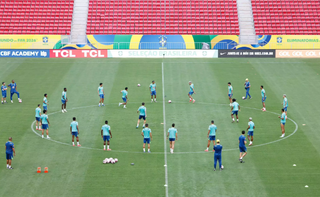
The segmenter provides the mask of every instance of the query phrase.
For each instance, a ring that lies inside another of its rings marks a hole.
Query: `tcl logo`
[[[276,58],[320,58],[320,50],[276,50]]]
[[[108,51],[106,50],[50,50],[50,58],[107,58]]]

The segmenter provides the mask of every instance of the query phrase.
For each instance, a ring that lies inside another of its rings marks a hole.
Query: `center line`
[[[164,184],[166,191],[166,197],[168,197],[169,196],[168,191],[168,179],[167,162],[167,153],[166,136],[166,125],[165,108],[165,98],[164,81],[164,65],[162,61],[162,89],[163,105],[163,115],[164,137],[164,156],[165,164],[164,162],[165,172],[165,186]]]

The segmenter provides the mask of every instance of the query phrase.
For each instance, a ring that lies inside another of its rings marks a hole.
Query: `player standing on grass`
[[[260,88],[261,90],[262,102],[263,108],[260,110],[265,111],[266,111],[266,109],[265,102],[267,97],[266,94],[265,90],[262,84]]]
[[[13,169],[11,165],[13,157],[14,155],[15,157],[15,151],[14,144],[12,142],[12,137],[9,137],[9,141],[7,143],[6,141],[5,147],[6,151],[7,167],[9,169]]]
[[[282,102],[283,108],[284,110],[286,115],[286,119],[287,119],[287,115],[288,101],[285,93],[283,96],[283,104]]]
[[[175,128],[175,124],[173,123],[171,128],[169,128],[167,136],[167,140],[169,137],[170,147],[170,153],[173,153],[174,149],[175,141],[178,140],[177,129]]]
[[[100,103],[101,103],[103,107],[104,105],[104,94],[105,96],[103,88],[103,83],[100,83],[100,86],[98,88],[98,94],[100,98],[99,105],[100,108]]]
[[[128,92],[126,91],[128,91],[128,87],[125,87],[125,90],[121,90],[120,93],[122,93],[122,97],[123,103],[119,103],[119,106],[124,105],[123,109],[124,108],[126,108],[126,105],[128,100],[127,96]]]
[[[237,119],[237,123],[239,122],[238,113],[240,110],[240,105],[237,103],[235,98],[231,101],[233,101],[231,109],[232,114],[231,115],[232,119],[232,123],[235,121],[234,116],[235,113]]]
[[[43,103],[43,110],[47,110],[48,101],[47,98],[47,94],[44,94]]]
[[[219,168],[221,172],[222,167],[221,169],[222,163],[222,156],[221,158],[222,148],[223,148],[221,144],[220,146],[220,141],[221,140],[217,139],[217,145],[215,145],[213,149],[214,149],[215,153],[214,154],[214,171],[216,171],[216,165],[218,160],[219,162]]]
[[[142,130],[141,135],[142,135],[144,139],[143,148],[143,152],[145,152],[145,146],[147,142],[148,144],[148,153],[151,153],[150,148],[150,139],[152,142],[152,135],[151,130],[152,129],[148,128],[148,124],[146,124],[144,129]]]
[[[228,82],[228,97],[230,102],[230,106],[232,106],[232,101],[233,91],[233,87],[231,86],[231,82]]]
[[[15,94],[17,94],[19,103],[23,102],[22,101],[20,98],[20,95],[18,91],[17,93],[17,86],[15,82],[14,81],[13,79],[12,82],[12,83],[7,86],[10,87],[11,91],[10,89],[10,95],[11,103],[13,103],[12,96]]]
[[[41,111],[41,107],[40,109],[41,105],[39,103],[38,106],[35,110],[35,114],[36,124],[36,130],[41,130],[40,125],[41,127],[40,123]]]
[[[107,142],[107,151],[111,151],[110,147],[109,149],[110,141],[110,137],[112,138],[111,128],[108,124],[108,122],[106,119],[105,123],[106,124],[102,126],[101,131],[101,137],[103,138],[104,144],[104,150],[106,150],[106,140]]]
[[[255,127],[254,121],[253,123],[251,116],[249,119],[247,131],[248,131],[248,139],[250,143],[249,142],[249,146],[251,146],[253,141],[253,134]],[[251,136],[251,141],[250,139]]]
[[[5,82],[2,82],[1,90],[2,94],[1,101],[2,104],[7,103],[6,99],[7,95],[7,88],[5,84]]]
[[[141,118],[142,119],[144,120],[143,127],[144,129],[145,127],[146,119],[147,115],[147,111],[145,105],[144,107],[145,103],[143,101],[142,106],[139,107],[137,111],[137,113],[140,113],[137,124],[136,129],[138,129],[140,122]]]
[[[44,138],[44,130],[46,130],[47,138],[48,139],[50,139],[49,134],[48,128],[50,125],[50,123],[47,115],[47,111],[45,110],[43,110],[43,113],[40,118],[41,119],[40,122],[42,126],[42,138]]]
[[[248,95],[250,100],[251,99],[251,95],[249,93],[251,85],[248,79],[249,78],[246,78],[246,82],[244,84],[246,91],[246,95],[244,99],[244,100],[247,99]]]
[[[73,120],[70,125],[70,130],[72,137],[72,145],[75,146],[74,141],[74,135],[76,138],[77,142],[77,146],[80,147],[81,145],[79,143],[79,139],[78,135],[80,134],[79,131],[78,122],[76,121],[76,117],[73,117]]]
[[[152,101],[156,102],[156,86],[155,81],[152,81],[152,82],[149,87],[151,96],[151,102],[154,102]],[[153,98],[154,95],[154,100]]]
[[[212,120],[211,123],[211,125],[209,125],[207,137],[208,137],[208,141],[207,148],[205,151],[206,152],[208,152],[211,140],[213,142],[213,146],[215,146],[215,137],[217,129],[216,125],[214,125],[214,120]]]
[[[240,163],[244,163],[243,159],[247,154],[247,149],[245,145],[246,145],[246,141],[245,132],[243,129],[242,134],[239,138],[239,145],[240,153],[240,157],[239,159]]]
[[[190,103],[193,99],[193,103],[195,103],[195,99],[192,98],[192,95],[195,94],[196,94],[194,90],[194,84],[190,81],[189,80],[190,89],[190,93],[189,91],[188,95],[190,99],[189,101]]]
[[[281,110],[282,112],[281,116],[278,117],[282,120],[280,122],[281,126],[282,134],[280,137],[283,138],[285,135],[285,128],[286,118],[287,120],[286,114],[284,109]]]
[[[68,102],[67,95],[67,88],[63,88],[65,89],[63,90],[61,99],[62,105],[62,113],[67,112],[66,107],[66,103]]]

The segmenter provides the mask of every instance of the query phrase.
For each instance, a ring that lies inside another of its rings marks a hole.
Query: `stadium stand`
[[[70,34],[74,0],[0,0],[0,34],[54,34],[65,35]]]
[[[254,18],[255,27],[257,35],[320,35],[320,0],[252,0],[252,6]]]
[[[168,34],[172,35],[177,34],[197,34],[218,35],[239,35],[239,29],[236,0],[149,0],[90,0],[89,4],[89,8],[87,28],[87,34]]]

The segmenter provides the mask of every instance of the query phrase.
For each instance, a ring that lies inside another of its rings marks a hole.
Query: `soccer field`
[[[0,66],[0,82],[5,81],[7,85],[14,79],[23,102],[19,104],[15,95],[12,103],[0,105],[0,141],[3,146],[0,173],[0,196],[84,196],[176,197],[213,196],[320,196],[320,149],[319,118],[320,110],[317,100],[320,96],[318,88],[320,68],[318,59],[47,59],[2,59]],[[223,146],[222,163],[225,169],[221,171],[213,171],[213,158],[212,145],[206,153],[208,127],[213,119],[218,128],[217,137]],[[51,125],[49,129],[51,140],[42,139],[34,124],[35,109],[42,101],[44,93],[48,94],[48,114]],[[137,110],[145,101],[148,114],[147,119],[153,135],[150,153],[142,153],[143,138],[141,134],[142,122],[139,129],[135,128],[138,117]],[[242,130],[246,130],[249,116],[255,123],[254,140],[243,163],[239,162],[238,140]],[[239,114],[239,123],[231,123],[227,83],[232,82],[234,95],[241,107]],[[12,161],[13,170],[7,170],[6,165],[4,145],[9,137],[13,137],[17,156]],[[287,94],[289,104],[285,138],[280,138],[281,132],[279,115],[282,107],[282,94]],[[79,123],[81,147],[72,147],[69,127],[74,115]],[[113,137],[110,142],[111,151],[103,151],[103,142],[100,131],[105,120],[109,121]],[[179,132],[174,154],[169,153],[169,143],[164,136],[174,122]],[[67,113],[61,113],[61,93],[64,87],[68,88],[68,96]],[[99,98],[97,92],[100,81],[103,83],[105,94],[105,107],[98,107]],[[246,77],[250,79],[252,100],[241,100],[245,94],[244,83]],[[157,103],[151,103],[149,86],[153,79],[157,85]],[[122,101],[120,91],[128,87],[128,100],[127,108],[119,107],[118,103]],[[262,112],[260,85],[264,85],[267,97],[266,104],[267,112]],[[189,91],[189,80],[195,84],[195,103],[190,103],[187,95]],[[101,164],[105,157],[119,158],[118,164]],[[36,174],[37,167],[49,167],[49,173]]]

